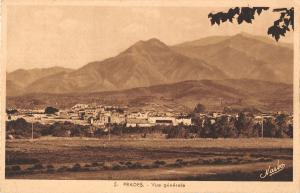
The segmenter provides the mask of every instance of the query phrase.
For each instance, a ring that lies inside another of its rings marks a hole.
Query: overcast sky
[[[71,68],[78,68],[90,62],[104,59],[116,55],[134,43],[139,40],[146,40],[155,37],[169,45],[180,43],[185,41],[194,40],[213,35],[233,35],[237,33],[244,32],[256,35],[267,36],[267,29],[278,16],[275,13],[263,12],[261,16],[256,18],[253,24],[245,24],[241,25],[226,23],[220,26],[211,26],[207,16],[209,12],[226,10],[226,8],[193,8],[165,7],[161,8],[157,7],[120,7],[62,6],[10,6],[7,11],[8,15],[7,24],[7,49],[8,56],[7,69],[8,72],[21,68],[41,68],[55,66],[61,66]],[[292,32],[287,37],[281,40],[292,42]]]

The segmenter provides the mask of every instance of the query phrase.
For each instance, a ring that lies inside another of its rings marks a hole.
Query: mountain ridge
[[[278,83],[259,80],[243,79],[228,79],[224,80],[190,80],[168,84],[163,84],[146,87],[133,88],[124,90],[87,93],[64,93],[66,94],[33,93],[21,96],[9,97],[7,99],[8,107],[19,107],[29,108],[38,107],[43,108],[48,105],[54,105],[60,108],[69,108],[78,103],[97,103],[102,104],[127,106],[131,108],[146,108],[150,109],[157,105],[161,108],[186,108],[193,109],[197,103],[204,104],[208,110],[222,110],[226,106],[243,108],[248,107],[253,107],[263,111],[292,111],[293,101],[293,86],[285,83]]]
[[[33,79],[27,78],[31,81],[24,81],[18,77],[8,73],[7,80],[11,81],[7,87],[7,94],[12,95],[20,95],[28,93],[43,93],[48,92],[57,93],[88,92],[95,92],[128,89],[138,87],[166,84],[188,80],[200,80],[207,79],[218,80],[235,78],[240,79],[247,78],[266,81],[292,83],[293,65],[293,53],[291,49],[270,43],[266,43],[258,38],[247,34],[238,34],[234,36],[223,36],[211,37],[175,45],[169,46],[155,37],[145,41],[141,40],[129,47],[119,54],[101,61],[97,61],[91,62],[78,69],[72,70],[67,70],[61,69],[53,73]],[[22,89],[18,91],[19,85]]]

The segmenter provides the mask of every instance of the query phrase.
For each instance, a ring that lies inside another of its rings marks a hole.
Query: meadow
[[[84,138],[76,137],[72,138],[52,137],[44,137],[32,140],[24,139],[6,141],[6,178],[11,179],[72,179],[95,180],[207,180],[235,180],[239,181],[248,180],[271,180],[288,181],[292,180],[292,161],[293,156],[292,139],[286,138],[264,138],[210,139],[206,138],[192,139],[170,139],[148,138],[142,139],[131,135],[126,138],[113,137],[109,140],[108,138]],[[272,176],[262,179],[258,176],[265,171],[269,166],[276,166],[278,161],[285,164],[284,170]]]

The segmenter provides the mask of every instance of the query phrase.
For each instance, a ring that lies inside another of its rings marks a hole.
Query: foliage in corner
[[[228,21],[232,23],[235,18],[237,22],[239,24],[240,24],[244,22],[248,23],[252,23],[252,22],[255,18],[255,14],[259,15],[264,11],[266,11],[270,9],[269,7],[234,7],[236,8],[231,8],[226,12],[209,13],[208,18],[210,18],[211,25],[219,24],[217,25],[219,25],[224,22],[228,22]],[[285,36],[286,32],[292,30],[290,29],[294,30],[294,9],[293,7],[291,8],[283,8],[273,9],[273,12],[279,12],[280,16],[278,20],[274,21],[273,25],[268,28],[267,34],[272,36],[277,41],[279,40],[281,36]]]

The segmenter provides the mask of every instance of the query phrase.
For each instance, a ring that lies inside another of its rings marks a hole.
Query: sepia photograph
[[[124,180],[123,186],[137,186],[145,180],[171,181],[170,186],[184,186],[183,181],[244,181],[293,182],[293,173],[294,93],[294,7],[288,4],[284,6],[225,6],[221,4],[213,6],[115,6],[40,4],[32,5],[12,4],[6,6],[6,53],[5,72],[6,80],[4,129],[5,136],[5,179],[48,180],[115,180],[115,186]]]

